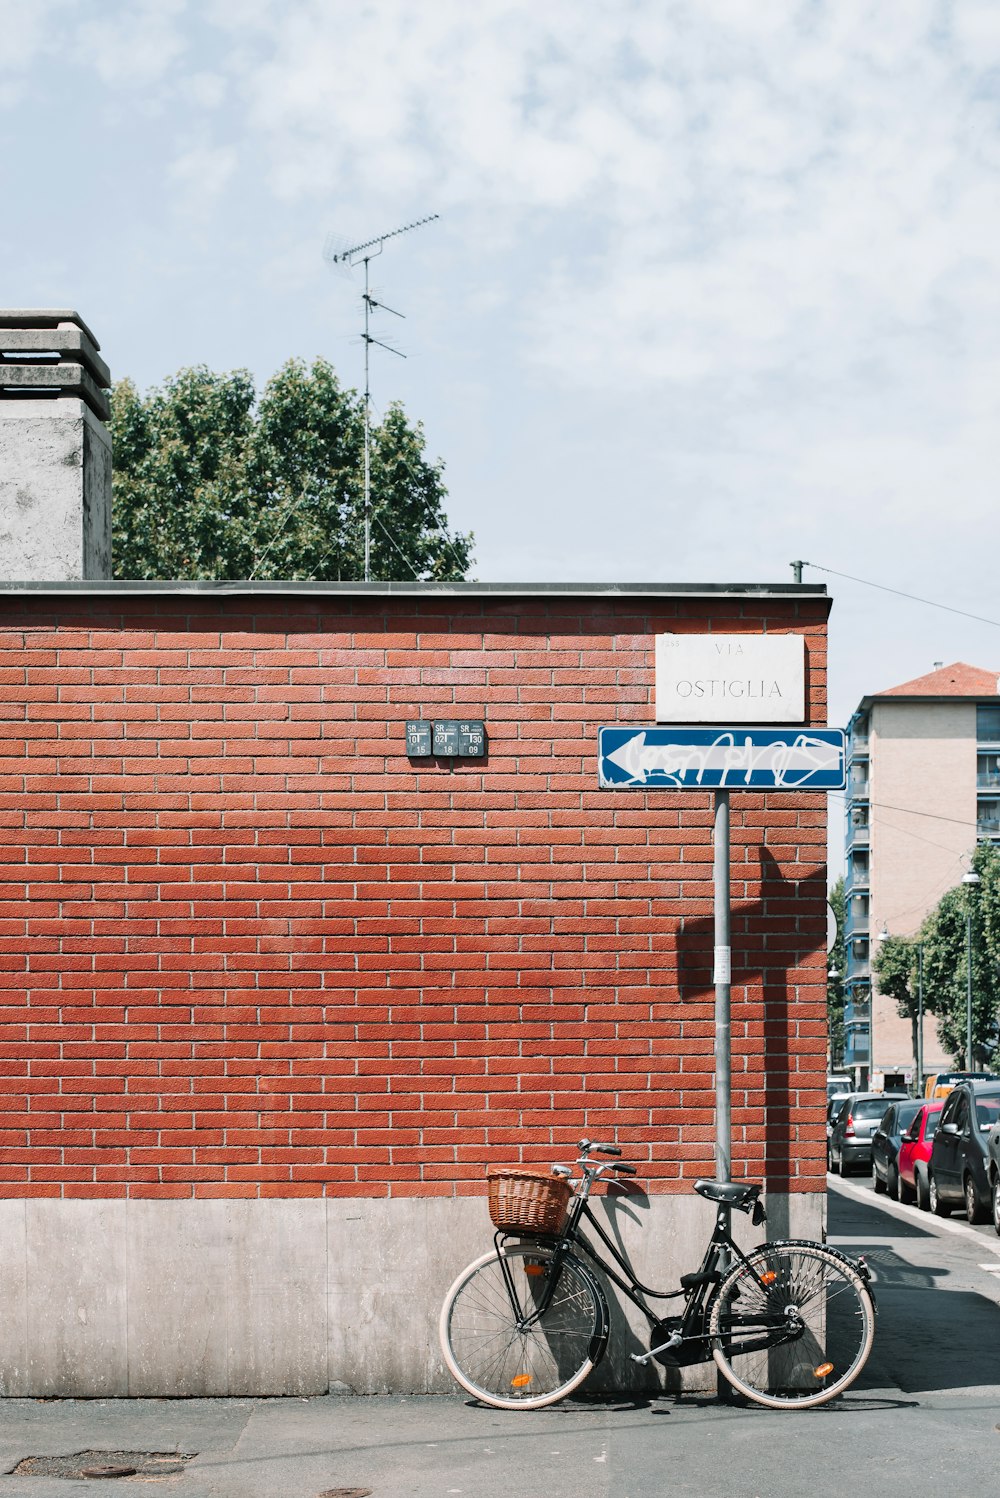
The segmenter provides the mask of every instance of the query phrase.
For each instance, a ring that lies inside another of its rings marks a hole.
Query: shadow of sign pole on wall
[[[828,791],[846,788],[846,742],[843,730],[791,728],[787,729],[656,727],[609,727],[599,729],[599,783],[605,789],[713,790],[713,875],[715,1030],[714,1056],[716,1104],[716,1180],[727,1183],[731,1176],[731,966],[730,789]]]

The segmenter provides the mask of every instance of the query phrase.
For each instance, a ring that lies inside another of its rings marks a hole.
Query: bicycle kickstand
[[[630,1360],[637,1364],[646,1364],[654,1357],[661,1353],[672,1350],[681,1344],[683,1338],[679,1332],[673,1332],[665,1343],[652,1348],[644,1354],[630,1354]]]

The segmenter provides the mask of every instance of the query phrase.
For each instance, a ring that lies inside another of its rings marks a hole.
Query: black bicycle
[[[506,1225],[496,1231],[493,1250],[463,1269],[447,1293],[440,1316],[440,1344],[451,1375],[476,1399],[500,1409],[541,1408],[564,1398],[580,1385],[605,1354],[610,1331],[608,1303],[597,1272],[611,1280],[646,1316],[651,1333],[649,1352],[631,1355],[638,1364],[655,1359],[672,1368],[713,1360],[728,1382],[750,1401],[773,1408],[798,1409],[823,1405],[847,1389],[862,1371],[872,1348],[876,1311],[868,1267],[816,1242],[793,1240],[766,1242],[746,1255],[732,1239],[729,1222],[732,1209],[751,1214],[755,1226],[767,1220],[758,1185],[698,1180],[693,1189],[717,1205],[716,1223],[699,1270],[680,1276],[679,1290],[661,1291],[642,1285],[587,1204],[594,1184],[608,1173],[636,1175],[631,1164],[598,1161],[591,1155],[620,1156],[618,1146],[580,1143],[579,1180],[569,1166],[555,1166],[549,1181],[562,1186],[562,1221],[540,1228]],[[585,1219],[618,1268],[604,1260],[580,1232]],[[647,1301],[684,1298],[678,1315],[662,1316]]]

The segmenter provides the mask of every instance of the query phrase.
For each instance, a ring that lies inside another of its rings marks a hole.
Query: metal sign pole
[[[731,1180],[731,966],[730,873],[730,802],[728,790],[720,789],[715,792],[713,841],[714,927],[715,1045],[716,1117],[716,1179],[722,1183]]]

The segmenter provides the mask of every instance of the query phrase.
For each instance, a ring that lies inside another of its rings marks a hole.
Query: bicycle
[[[851,1385],[865,1366],[873,1344],[876,1310],[867,1264],[807,1239],[773,1241],[744,1253],[731,1237],[730,1211],[749,1213],[756,1227],[767,1220],[758,1185],[697,1180],[693,1190],[717,1205],[715,1225],[698,1271],[680,1276],[678,1290],[657,1290],[642,1284],[589,1207],[590,1191],[608,1172],[634,1177],[635,1166],[593,1159],[592,1154],[620,1157],[619,1146],[580,1141],[579,1181],[570,1166],[553,1166],[551,1177],[527,1170],[494,1173],[491,1180],[491,1214],[497,1227],[493,1249],[466,1267],[453,1282],[442,1307],[439,1329],[444,1360],[456,1381],[479,1401],[500,1409],[530,1409],[552,1405],[577,1389],[602,1359],[610,1336],[609,1307],[598,1273],[608,1278],[644,1314],[650,1326],[650,1349],[630,1357],[639,1365],[656,1359],[669,1368],[713,1361],[730,1385],[746,1399],[770,1408],[809,1408],[828,1403]],[[684,1298],[680,1314],[661,1317],[646,1302]],[[580,1232],[585,1220],[619,1268],[608,1264]],[[505,1203],[504,1181],[514,1183]]]

